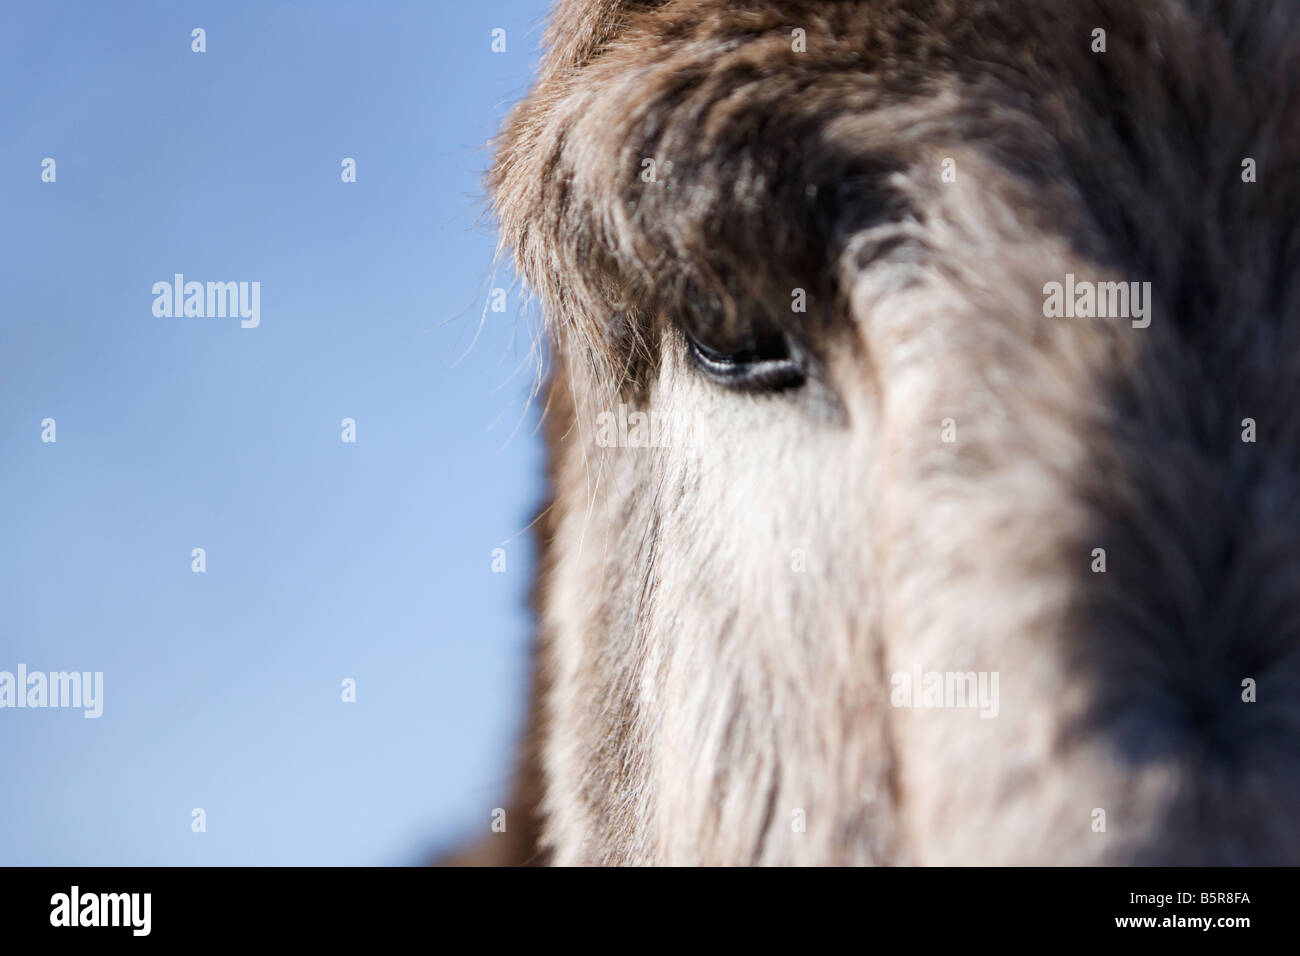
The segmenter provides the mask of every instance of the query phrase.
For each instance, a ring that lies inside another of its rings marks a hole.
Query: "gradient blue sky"
[[[481,185],[491,136],[532,75],[545,9],[541,0],[479,2],[5,3],[0,10],[0,285],[0,669],[103,671],[104,716],[87,721],[78,710],[0,710],[0,864],[374,864],[415,862],[460,833],[485,833],[505,786],[509,748],[521,716],[529,622],[526,599],[531,557],[526,528],[542,492],[530,353],[535,320],[523,315],[508,267],[493,268],[494,239]],[[242,330],[237,319],[155,318],[151,286],[179,272],[194,280],[261,282],[261,327]],[[508,314],[492,314],[465,359],[493,285],[510,288]],[[491,551],[508,538],[506,574],[491,572]],[[342,158],[357,159],[358,183],[340,182]],[[191,28],[207,29],[207,53],[191,53]],[[207,573],[191,573],[193,547],[206,548]],[[340,441],[344,417],[357,420],[357,444]],[[57,183],[41,182],[42,158],[57,160]],[[355,678],[358,702],[341,702],[340,681]],[[41,442],[43,418],[57,420],[57,443]],[[491,30],[506,29],[506,53],[491,52]],[[190,831],[194,807],[206,810],[207,832]]]

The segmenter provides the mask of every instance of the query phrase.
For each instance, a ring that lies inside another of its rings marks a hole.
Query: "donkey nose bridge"
[[[1062,725],[1051,753],[1088,753],[1069,773],[1107,813],[1116,831],[1124,818],[1144,820],[1150,840],[1114,850],[1131,862],[1300,860],[1296,834],[1263,822],[1295,810],[1299,791],[1283,769],[1300,749],[1300,724],[1289,689],[1276,697],[1262,691],[1300,685],[1300,597],[1292,596],[1300,567],[1300,506],[1292,503],[1295,481],[1279,462],[1286,452],[1264,450],[1229,398],[1208,403],[1200,379],[1162,381],[1158,366],[1176,366],[1178,356],[1161,352],[1158,362],[1115,373],[1121,383],[1080,379],[1081,413],[1039,416],[1013,402],[1001,427],[981,429],[979,416],[944,413],[964,396],[918,371],[915,383],[890,375],[890,499],[882,508],[894,539],[925,560],[886,556],[888,638],[903,672],[913,661],[902,648],[951,649],[960,637],[977,634],[974,665],[954,656],[914,655],[923,670],[1002,670],[1000,715],[988,721],[992,763],[1015,755],[1014,730],[1031,698]],[[1059,686],[1035,688],[1022,662],[1034,659],[1061,679]],[[917,581],[940,581],[920,600]],[[1011,615],[1024,601],[1034,605],[1018,620]],[[904,762],[928,751],[919,746],[904,753]],[[1093,427],[1086,411],[1104,409]],[[1062,449],[1082,449],[1076,462]],[[916,719],[904,710],[895,723]]]

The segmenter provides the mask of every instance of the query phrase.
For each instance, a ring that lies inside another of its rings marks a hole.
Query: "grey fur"
[[[517,816],[539,826],[509,846],[515,859],[574,863],[1300,863],[1300,416],[1300,302],[1300,5],[1288,2],[993,0],[777,2],[570,0],[559,5],[537,86],[511,117],[492,177],[503,240],[549,315],[553,357],[547,417],[553,500],[540,525],[538,680]],[[742,392],[709,380],[689,361],[684,335],[725,340],[761,321],[803,350],[810,375],[802,389]],[[1154,305],[1149,328],[1111,319],[1045,317],[1044,286],[1069,274],[1081,281],[1151,282]],[[890,706],[894,675],[919,671],[998,674],[999,711]],[[623,405],[691,424],[659,448],[601,444],[599,417]],[[1257,442],[1242,442],[1242,418],[1257,421]],[[1242,182],[1243,158],[1256,160],[1258,182]],[[807,312],[790,311],[794,288],[806,292]],[[1092,52],[1093,29],[1106,30],[1106,53]],[[1106,549],[1106,572],[1093,572],[1093,548]],[[643,160],[654,159],[659,182],[642,180]],[[1257,702],[1242,701],[1245,679],[1257,681]]]

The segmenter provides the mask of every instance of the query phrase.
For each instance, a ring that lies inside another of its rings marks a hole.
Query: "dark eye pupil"
[[[803,363],[784,334],[775,333],[759,336],[751,332],[737,341],[724,344],[719,342],[707,344],[698,336],[687,333],[686,337],[691,357],[695,365],[712,380],[729,387],[751,391],[776,391],[802,386],[806,375]]]

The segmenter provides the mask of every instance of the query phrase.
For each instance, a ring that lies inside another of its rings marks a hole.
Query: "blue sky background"
[[[522,315],[508,266],[493,270],[494,239],[481,185],[490,138],[530,80],[546,11],[543,2],[6,2],[0,12],[0,521],[0,669],[103,671],[104,716],[87,721],[78,710],[0,710],[0,864],[412,864],[459,835],[485,833],[503,796],[511,742],[520,720],[530,622],[526,602],[531,557],[526,528],[543,491],[535,406],[528,411],[534,319]],[[197,281],[261,281],[261,327],[243,330],[237,318],[155,318],[151,286],[180,272]],[[509,287],[508,314],[492,314],[464,361],[493,286]],[[491,572],[491,550],[506,540],[506,574]],[[341,183],[342,158],[356,158],[358,183]],[[206,548],[207,573],[191,573],[192,548]],[[192,28],[207,29],[207,53],[191,52]],[[340,441],[344,417],[357,420],[357,444]],[[42,158],[57,160],[57,183],[41,182]],[[356,679],[358,702],[342,703],[340,682]],[[41,442],[43,418],[57,420],[57,443]],[[191,832],[191,810],[206,810],[207,832]],[[506,29],[506,53],[490,51],[495,27]]]

